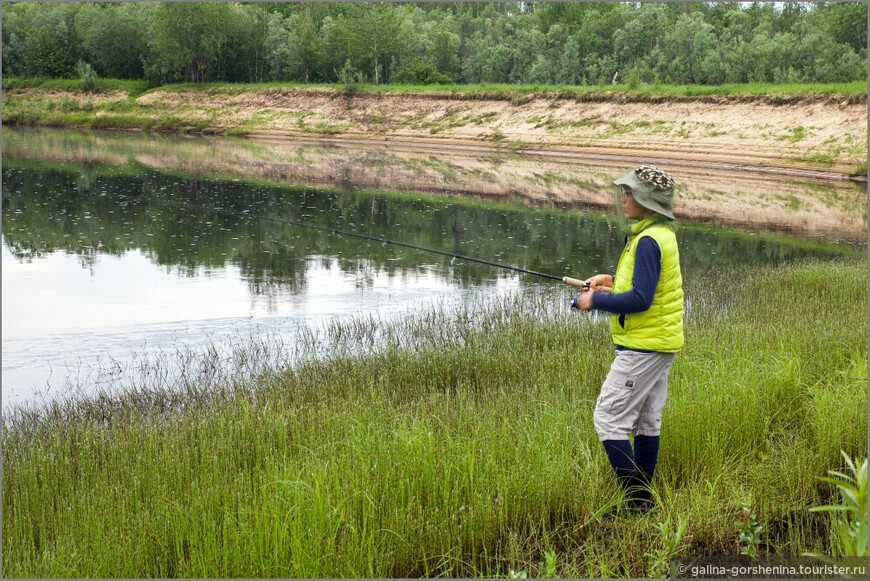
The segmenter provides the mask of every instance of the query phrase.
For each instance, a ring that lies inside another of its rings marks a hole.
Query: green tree
[[[551,82],[553,68],[551,59],[547,52],[547,37],[534,26],[534,20],[530,17],[526,15],[514,17],[514,25],[512,30],[513,38],[505,43],[510,52],[510,67],[507,82],[514,83],[543,82]],[[530,71],[538,62],[539,55],[544,57],[546,72],[542,81],[533,81],[530,75]]]
[[[554,82],[555,75],[551,61],[544,54],[539,54],[533,64],[530,68],[526,76],[528,81],[534,83],[546,84]]]
[[[559,83],[574,84],[578,84],[581,80],[583,76],[583,69],[579,49],[579,45],[575,37],[571,36],[567,40],[562,54],[559,58],[559,74],[557,79]]]
[[[817,19],[811,17],[810,21],[821,20],[827,24],[827,31],[833,41],[850,46],[858,55],[867,50],[867,32],[868,6],[866,2],[839,2],[835,3],[826,3],[816,7],[814,11],[821,17]]]
[[[323,53],[321,63],[321,70],[324,78],[333,81],[337,80],[338,72],[351,56],[351,49],[345,33],[345,18],[338,16],[327,15],[324,19],[321,30]]]
[[[773,82],[782,77],[782,72],[792,68],[800,69],[802,65],[797,58],[798,45],[795,35],[791,33],[779,33],[771,37],[767,34],[770,29],[769,25],[765,23],[758,27],[752,40],[746,48],[745,59],[742,65],[747,71],[747,82]]]
[[[513,51],[507,46],[498,44],[493,46],[489,46],[484,52],[484,56],[485,60],[483,74],[483,79],[488,82],[497,83],[509,83],[513,66]]]
[[[445,28],[441,28],[436,32],[429,48],[428,55],[435,66],[437,70],[449,77],[456,78],[461,70],[460,61],[460,52],[461,40],[458,34],[452,32]]]
[[[31,31],[24,44],[24,50],[26,57],[25,74],[34,77],[67,78],[73,76],[75,60],[71,46],[68,27],[63,21],[55,26],[44,24]]]
[[[462,78],[465,83],[480,83],[486,80],[484,76],[486,43],[480,34],[472,34],[464,41],[464,50],[465,54],[462,64]]]
[[[770,37],[773,33],[773,24],[775,17],[775,6],[771,3],[767,3],[753,2],[745,11],[749,18],[749,22],[753,32],[760,26],[765,25]]]
[[[616,53],[620,66],[627,71],[634,63],[651,54],[664,40],[667,33],[671,32],[672,26],[668,21],[667,10],[663,4],[653,3],[646,3],[628,17],[624,25],[613,33],[613,48]]]
[[[737,9],[728,12],[724,17],[724,23],[719,33],[720,39],[727,41],[735,40],[744,41],[751,38],[752,32],[750,16],[745,11]]]
[[[608,10],[606,3],[594,2],[547,2],[539,5],[534,14],[537,27],[543,33],[548,33],[554,24],[558,24],[564,27],[570,33],[577,30],[591,17],[595,17],[603,10]]]
[[[266,35],[265,39],[266,61],[269,73],[269,79],[277,81],[287,80],[288,76],[290,45],[290,36],[288,19],[278,12],[273,12],[268,15]]]
[[[564,54],[566,45],[570,37],[565,26],[560,24],[556,24],[549,29],[545,36],[546,48],[545,53],[543,54],[548,72],[546,81],[536,80],[535,78],[534,69],[540,69],[539,59],[535,64],[530,79],[533,82],[546,82],[550,83],[563,82],[561,69],[562,65],[562,58]],[[535,30],[536,34],[540,31]]]
[[[26,75],[36,77],[63,78],[75,78],[75,65],[80,53],[75,33],[75,15],[79,8],[77,4],[47,4],[34,6],[21,10],[18,31],[23,39],[24,55],[24,71]]]
[[[24,42],[30,19],[28,15],[32,8],[33,4],[24,3],[6,4],[0,12],[2,16],[2,74],[10,76],[24,76],[26,72],[26,56]]]
[[[154,82],[188,79],[192,81],[335,80],[346,63],[378,84],[403,75],[450,78],[460,82],[550,82],[609,81],[618,70],[622,80],[636,67],[641,81],[711,83],[761,81],[842,81],[866,79],[867,39],[867,4],[862,2],[784,3],[593,2],[561,3],[477,2],[473,3],[299,2],[273,3],[31,3],[6,3],[2,12],[3,73],[9,75],[74,77],[75,62],[85,60],[103,77],[140,78],[147,75]]]
[[[414,61],[431,63],[434,65],[435,60],[431,53],[433,48],[434,40],[440,29],[445,31],[450,22],[444,10],[425,11],[415,4],[402,4],[396,8],[399,25],[397,35],[400,40],[396,50],[391,56],[390,63],[387,73],[388,78],[394,78],[397,73]]]
[[[290,18],[289,27],[291,31],[289,50],[289,56],[302,80],[309,82],[317,73],[321,58],[321,46],[322,42],[318,25],[310,7],[305,8]]]
[[[611,78],[615,70],[615,65],[604,64],[605,61],[615,61],[613,38],[615,31],[622,27],[633,9],[620,3],[607,3],[605,4],[596,4],[596,9],[588,11],[580,24],[579,30],[573,35],[578,45],[579,53],[584,64],[583,73],[591,80],[597,79],[602,68],[614,68],[609,74]]]
[[[848,45],[838,43],[829,35],[821,31],[814,30],[802,35],[794,43],[793,60],[789,64],[794,67],[803,67],[803,78],[808,78],[820,82],[843,82],[856,79],[866,78],[866,58],[862,58]]]
[[[82,58],[92,65],[98,74],[103,77],[115,78],[138,79],[144,76],[143,62],[147,59],[148,51],[147,26],[147,11],[154,7],[146,3],[122,3],[118,4],[98,3],[87,3],[82,5],[75,18],[75,24],[82,48]]]
[[[794,30],[796,24],[801,21],[807,12],[807,8],[804,3],[798,2],[784,2],[775,14],[774,23],[774,32],[790,32]]]
[[[25,74],[25,56],[26,56],[24,44],[16,33],[12,32],[7,36],[4,30],[2,49],[2,74],[6,76],[20,76]]]
[[[161,77],[173,80],[179,80],[186,77],[192,82],[201,82],[209,79],[223,45],[228,39],[231,20],[234,15],[233,6],[227,3],[189,2],[167,3],[159,3],[151,13],[150,24],[153,60],[151,70]]]
[[[345,29],[349,34],[352,44],[357,48],[359,56],[370,64],[374,83],[379,84],[381,80],[381,73],[384,64],[388,62],[399,46],[398,34],[400,23],[395,6],[389,3],[373,2],[352,3],[349,9],[345,23]]]
[[[228,26],[228,37],[219,54],[218,63],[219,78],[235,82],[262,82],[266,79],[269,69],[266,41],[268,33],[268,21],[270,14],[266,3],[244,3],[233,6],[235,13]]]
[[[667,75],[675,82],[683,84],[697,83],[702,82],[702,70],[701,63],[708,52],[717,48],[716,36],[711,25],[705,22],[702,13],[680,15],[677,21],[665,36],[663,50],[664,65]]]

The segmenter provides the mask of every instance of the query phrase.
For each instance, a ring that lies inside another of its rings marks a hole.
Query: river
[[[52,398],[184,381],[213,381],[227,375],[256,373],[258,365],[292,364],[312,344],[301,339],[328,328],[332,322],[372,316],[385,323],[431,309],[455,309],[535,288],[553,295],[554,301],[568,303],[572,289],[546,278],[374,240],[383,239],[486,260],[548,274],[583,277],[614,270],[625,236],[617,218],[612,214],[509,196],[497,199],[462,188],[461,195],[444,191],[444,180],[411,187],[398,178],[393,188],[354,182],[335,162],[326,163],[339,178],[313,184],[310,175],[262,176],[216,169],[215,158],[226,154],[223,146],[209,159],[200,140],[62,132],[3,131],[2,219],[2,407],[33,405]],[[775,233],[683,223],[678,231],[684,277],[700,277],[709,269],[783,263],[811,257],[826,258],[863,252],[864,245]],[[359,152],[370,171],[388,175],[397,153]],[[332,145],[298,144],[298,158],[333,156]],[[450,153],[427,155],[428,167],[454,168]],[[838,196],[843,184],[815,181],[821,197]],[[238,354],[254,345],[263,356],[256,363]],[[583,170],[601,176],[611,169],[591,166]],[[337,231],[367,235],[364,240]]]

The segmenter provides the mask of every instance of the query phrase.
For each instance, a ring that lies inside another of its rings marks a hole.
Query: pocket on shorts
[[[605,408],[610,414],[617,415],[621,414],[626,408],[631,401],[634,393],[634,381],[630,380],[626,380],[622,385],[610,387],[612,396],[609,402],[605,404]]]
[[[619,415],[626,409],[631,402],[635,392],[636,381],[629,374],[634,353],[626,355],[618,368],[612,370],[608,377],[601,395],[599,403],[600,407],[606,412],[613,415]]]

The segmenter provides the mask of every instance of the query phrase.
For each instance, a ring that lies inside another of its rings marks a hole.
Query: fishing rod
[[[511,265],[505,264],[445,251],[425,247],[375,236],[367,235],[295,220],[276,218],[269,216],[254,214],[248,211],[240,212],[217,207],[206,207],[189,204],[188,206],[195,210],[210,211],[252,218],[303,227],[343,235],[419,250],[483,264],[499,268],[507,269],[558,281],[588,290],[589,284],[584,281],[564,276],[563,277],[535,271]]]

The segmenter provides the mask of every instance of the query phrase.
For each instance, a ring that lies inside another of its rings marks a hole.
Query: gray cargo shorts
[[[635,435],[657,436],[660,432],[662,412],[667,395],[667,377],[676,354],[672,353],[625,351],[616,351],[616,357],[604,382],[597,400],[593,418],[594,425],[600,440],[627,440],[629,432]]]

